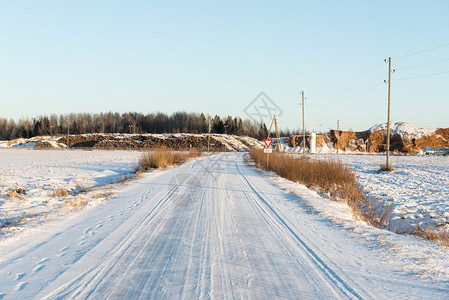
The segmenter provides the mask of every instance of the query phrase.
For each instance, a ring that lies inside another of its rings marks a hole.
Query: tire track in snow
[[[101,260],[96,264],[81,274],[46,297],[49,299],[53,299],[70,296],[71,297],[75,297],[88,298],[95,290],[101,282],[118,262],[123,255],[128,251],[130,246],[132,246],[132,242],[145,232],[147,226],[146,225],[159,214],[163,213],[162,207],[170,200],[170,196],[181,186],[183,182],[187,180],[188,176],[186,175],[180,182],[169,190],[156,204],[150,211],[140,222],[136,227],[136,229],[132,232],[121,242],[110,251],[108,258]]]
[[[277,212],[269,205],[265,199],[250,182],[248,178],[240,169],[237,162],[235,162],[236,169],[241,176],[241,179],[249,189],[253,191],[254,195],[261,201],[253,201],[265,215],[268,220],[280,230],[287,233],[286,236],[289,236],[295,240],[307,253],[313,262],[326,278],[331,282],[331,286],[339,291],[344,295],[351,298],[362,299],[362,296],[355,290],[328,265],[324,262],[316,252],[308,246]],[[252,197],[248,197],[250,200]]]

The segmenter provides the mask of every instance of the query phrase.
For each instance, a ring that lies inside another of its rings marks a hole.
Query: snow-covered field
[[[368,196],[373,198],[379,203],[391,203],[394,209],[390,229],[396,232],[406,232],[419,226],[422,230],[430,226],[436,229],[449,231],[449,156],[391,156],[390,161],[396,170],[392,172],[378,172],[381,164],[385,162],[385,155],[320,155],[316,157],[337,159],[351,166],[356,172],[359,183]]]
[[[48,150],[10,149],[0,148],[0,238],[4,238],[24,229],[34,226],[38,223],[46,222],[62,216],[80,208],[87,203],[94,204],[107,198],[109,194],[114,193],[113,189],[95,189],[95,187],[119,181],[133,173],[141,153],[136,151],[94,151],[72,150],[68,151]],[[86,190],[90,192],[79,193]]]
[[[211,298],[280,299],[444,299],[448,294],[448,251],[433,243],[410,236],[393,234],[389,231],[376,229],[354,219],[342,203],[332,202],[298,184],[290,182],[246,164],[242,153],[222,153],[212,156],[199,158],[181,166],[157,172],[145,173],[129,182],[119,193],[91,209],[84,210],[61,222],[45,224],[30,234],[0,242],[0,299],[39,299],[84,298],[144,299],[163,298],[206,299]]]

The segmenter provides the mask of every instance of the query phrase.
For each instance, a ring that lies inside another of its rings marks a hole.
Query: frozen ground
[[[28,227],[57,218],[72,211],[77,210],[87,203],[94,204],[107,198],[109,194],[114,193],[113,188],[103,189],[94,189],[98,186],[119,181],[125,176],[131,175],[136,165],[141,153],[136,151],[86,151],[78,150],[62,151],[56,150],[52,151],[21,149],[0,149],[0,238],[5,238]],[[68,195],[64,196],[65,191]],[[89,192],[80,193],[89,190]]]
[[[398,232],[406,232],[412,227],[425,229],[429,226],[441,230],[449,231],[449,156],[391,156],[390,161],[396,170],[392,172],[384,172],[378,173],[381,164],[385,162],[385,156],[381,155],[321,155],[320,158],[328,158],[337,159],[351,166],[356,172],[359,183],[368,196],[374,198],[378,202],[392,203],[394,207],[391,229]]]
[[[324,199],[306,188],[245,164],[244,153],[222,153],[209,157],[201,158],[181,166],[163,171],[146,173],[128,183],[121,192],[92,208],[84,210],[61,222],[45,224],[34,230],[0,242],[0,297],[7,299],[113,298],[122,299],[182,298],[187,299],[232,298],[281,299],[444,299],[448,294],[448,252],[434,244],[412,237],[373,228],[352,219],[344,205]],[[427,276],[432,270],[432,281]]]

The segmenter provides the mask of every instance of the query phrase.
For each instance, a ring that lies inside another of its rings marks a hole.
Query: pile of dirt
[[[316,147],[322,147],[326,145],[331,141],[328,135],[317,135],[316,138]],[[303,136],[301,135],[295,135],[297,136],[292,136],[289,140],[289,147],[295,147],[300,146],[303,140]],[[306,136],[306,147],[309,147],[310,145],[310,136]]]
[[[99,142],[109,138],[108,135],[96,134],[88,134],[86,135],[71,135],[68,137],[66,136],[57,140],[58,143],[61,143],[66,145],[71,148],[89,148],[93,147]]]
[[[330,141],[332,142],[335,149],[343,150],[347,149],[353,151],[366,151],[366,147],[364,142],[365,140],[365,132],[340,131],[334,130],[330,130],[329,135]]]
[[[43,141],[41,142],[40,142],[33,147],[33,149],[38,150],[45,150],[58,149],[48,141]]]
[[[413,138],[403,142],[404,146],[402,151],[409,153],[414,153],[419,151],[424,150],[429,147],[436,150],[444,149],[449,147],[449,127],[444,129],[439,129],[435,131],[435,133],[429,136],[425,136],[418,138]]]
[[[409,154],[414,154],[424,150],[430,147],[434,150],[440,150],[449,148],[449,128],[443,128],[435,130],[429,129],[421,129],[404,122],[392,123],[390,138],[390,151],[399,152]],[[371,129],[359,132],[349,131],[343,131],[331,130],[326,136],[317,136],[317,147],[321,147],[330,141],[334,149],[365,152],[382,152],[386,151],[386,145],[387,135],[386,124],[377,124]],[[290,140],[289,147],[295,147],[300,145],[302,141],[302,136],[293,136]],[[309,147],[309,137],[306,140],[306,147]]]
[[[123,138],[123,137],[105,139],[97,143],[92,149],[115,150],[138,150],[156,148],[168,148],[178,150],[187,150],[193,148],[201,150],[207,150],[208,146],[207,137],[190,136],[174,137],[160,138],[142,135],[138,136],[135,136]],[[210,151],[220,151],[224,149],[224,145],[219,141],[216,140],[212,137],[210,141],[210,145],[209,147]]]
[[[108,150],[140,150],[156,148],[168,148],[178,150],[187,150],[193,148],[201,150],[208,150],[208,140],[207,136],[201,135],[170,135],[166,136],[146,134],[139,135],[103,134],[88,134],[86,135],[74,135],[58,139],[58,143],[68,144],[69,148],[86,148]],[[220,151],[224,150],[225,146],[222,142],[212,136],[210,140],[209,151]]]

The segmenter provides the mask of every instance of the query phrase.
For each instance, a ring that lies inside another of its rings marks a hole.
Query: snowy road
[[[51,224],[27,236],[0,245],[0,299],[29,298],[82,298],[100,299],[205,298],[306,299],[443,298],[448,295],[448,287],[436,286],[424,281],[419,281],[403,274],[391,264],[381,259],[377,249],[364,244],[347,230],[306,211],[299,203],[296,197],[276,187],[253,168],[246,165],[242,153],[224,153],[204,158],[164,172],[149,173],[132,182],[116,197],[95,208],[90,208],[63,222]]]

